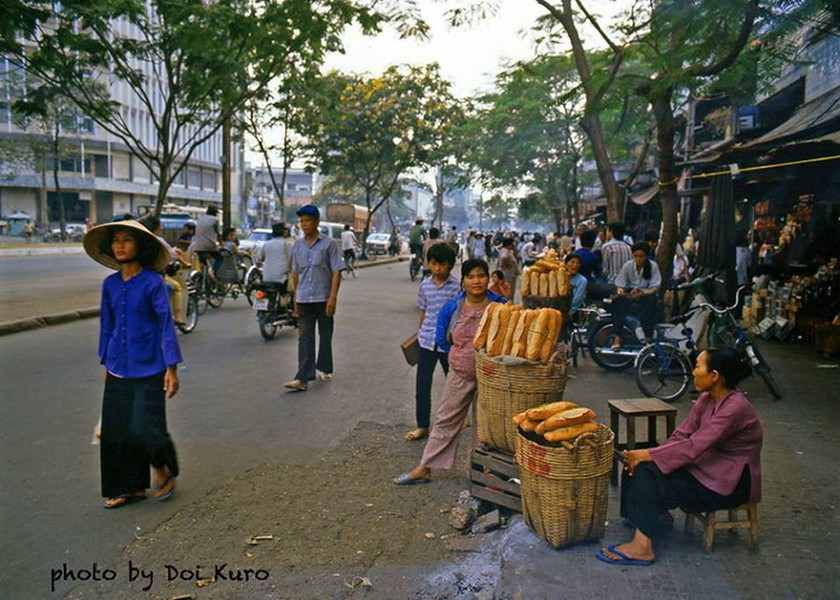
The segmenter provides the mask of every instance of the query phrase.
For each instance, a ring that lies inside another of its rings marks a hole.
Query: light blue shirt
[[[345,268],[344,262],[336,243],[329,237],[321,233],[311,246],[304,237],[297,240],[293,246],[292,259],[292,268],[298,274],[297,295],[297,303],[307,303],[326,302],[330,295],[333,273],[339,272]]]
[[[425,312],[425,316],[417,335],[419,345],[428,350],[436,350],[435,341],[437,320],[440,310],[445,303],[459,294],[461,290],[459,279],[451,274],[447,280],[439,286],[434,283],[432,276],[426,277],[422,282],[418,291],[417,302],[418,309]]]
[[[260,256],[264,258],[263,267],[263,280],[267,282],[276,282],[283,283],[287,281],[288,274],[292,257],[292,242],[282,237],[273,237],[272,239],[264,243],[260,251]]]
[[[625,288],[647,290],[657,288],[661,285],[662,280],[658,264],[654,261],[650,261],[651,271],[651,279],[643,279],[643,270],[636,270],[635,262],[632,258],[623,265],[614,282],[617,288]]]
[[[570,279],[570,284],[572,293],[571,306],[571,310],[574,311],[580,308],[585,302],[588,280],[582,274],[577,274]]]

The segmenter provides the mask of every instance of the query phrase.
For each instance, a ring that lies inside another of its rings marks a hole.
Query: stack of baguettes
[[[521,279],[520,290],[522,297],[535,296],[551,298],[567,296],[571,293],[569,277],[565,267],[565,263],[550,250],[544,257],[538,260],[532,265],[523,269]]]
[[[547,364],[555,352],[564,317],[560,311],[550,308],[526,309],[519,305],[492,303],[485,311],[474,339],[474,345],[477,351],[484,348],[488,356],[498,356],[503,355],[519,357]]]
[[[523,432],[532,432],[550,442],[562,442],[571,440],[585,433],[594,433],[599,429],[596,420],[597,414],[589,408],[579,406],[566,400],[546,404],[521,412],[513,417],[513,421]]]

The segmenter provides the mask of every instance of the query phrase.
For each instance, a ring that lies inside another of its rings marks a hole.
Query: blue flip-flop
[[[634,559],[615,549],[617,545],[607,546],[607,550],[613,553],[619,557],[618,559],[606,555],[603,548],[598,550],[595,556],[600,560],[608,564],[638,566],[651,566],[654,562],[654,560],[650,560]]]
[[[422,484],[427,483],[431,480],[428,478],[411,478],[408,473],[403,473],[396,477],[392,480],[394,484],[401,485],[407,485]]]
[[[159,494],[155,493],[156,500],[161,501],[166,500],[174,494],[176,486],[175,484],[175,480],[172,474],[170,472],[161,484],[154,487],[155,491],[158,492],[166,488],[169,483],[172,483],[171,487],[168,492],[163,493]]]

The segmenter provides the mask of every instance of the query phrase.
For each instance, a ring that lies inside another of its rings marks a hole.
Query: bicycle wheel
[[[609,371],[619,371],[624,370],[633,365],[637,353],[632,347],[636,340],[635,334],[625,326],[618,328],[610,321],[596,327],[590,336],[588,343],[590,354],[595,362],[602,368]],[[622,343],[623,349],[614,352],[611,348],[620,336]]]
[[[771,394],[776,400],[781,399],[782,395],[781,391],[774,379],[769,365],[763,357],[756,345],[750,342],[747,347],[749,352],[751,350],[757,362],[753,370],[762,378]]]
[[[672,402],[682,396],[688,388],[692,377],[692,367],[690,362],[677,346],[667,343],[649,345],[642,350],[636,362],[635,371],[635,378],[638,386],[642,393],[649,397],[655,397],[667,402]]]
[[[198,303],[196,295],[190,294],[187,299],[186,308],[186,317],[183,325],[178,325],[181,332],[185,334],[191,333],[196,327],[198,319]]]
[[[226,296],[226,284],[222,284],[214,280],[208,280],[207,301],[212,308],[220,308]]]
[[[262,272],[257,268],[250,268],[246,274],[244,283],[245,287],[245,296],[250,306],[253,306],[253,296],[256,286],[262,282]]]
[[[207,311],[208,305],[203,279],[203,272],[196,271],[191,274],[190,278],[195,289],[196,293],[197,307],[197,311],[200,316]]]

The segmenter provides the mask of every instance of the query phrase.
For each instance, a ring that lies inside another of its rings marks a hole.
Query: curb
[[[7,247],[0,247],[0,257],[14,257],[40,255],[83,254],[85,250],[81,244],[74,244],[63,246],[29,246]]]
[[[0,323],[0,337],[50,326],[62,324],[79,320],[99,317],[100,307],[94,307],[84,308],[62,313],[40,316]],[[394,263],[405,260],[400,257],[369,261],[358,265],[358,268],[365,268]]]

